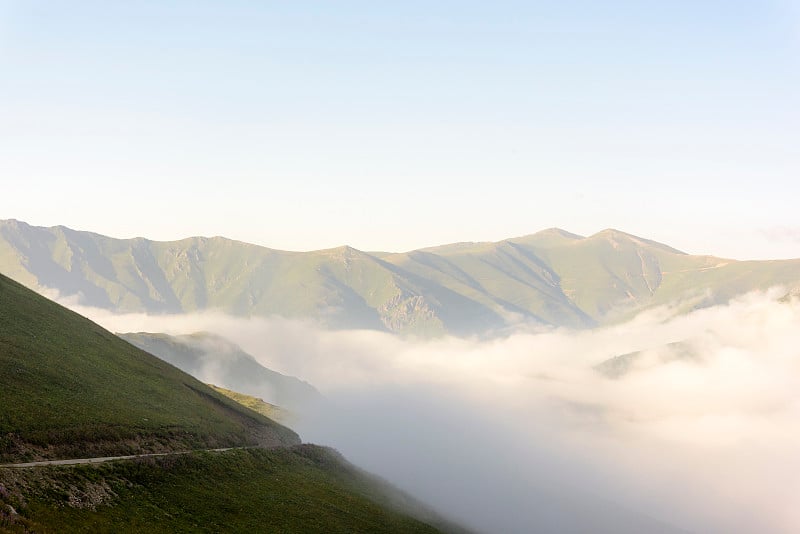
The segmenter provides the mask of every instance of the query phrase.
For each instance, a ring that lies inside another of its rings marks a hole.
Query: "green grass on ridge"
[[[223,396],[189,375],[120,339],[89,320],[0,275],[0,462],[34,458],[82,457],[164,450],[219,447],[261,443],[290,444],[300,442],[293,432]]]

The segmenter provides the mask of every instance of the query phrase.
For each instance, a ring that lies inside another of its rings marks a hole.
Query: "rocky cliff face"
[[[432,308],[428,304],[424,296],[418,295],[409,296],[399,293],[379,307],[378,311],[382,322],[389,331],[404,334],[430,335],[444,333],[444,326]]]

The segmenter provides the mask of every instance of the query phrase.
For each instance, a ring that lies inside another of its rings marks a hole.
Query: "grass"
[[[0,469],[0,488],[5,487],[6,498],[0,490],[0,507],[10,503],[19,514],[13,518],[0,516],[0,532],[36,532],[41,533],[84,532],[88,533],[121,532],[206,532],[343,533],[366,532],[423,533],[438,532],[436,528],[407,515],[411,500],[397,491],[387,492],[380,482],[349,464],[331,449],[310,445],[301,445],[284,449],[252,449],[112,463],[99,465],[12,471]],[[19,487],[27,487],[28,496],[24,505],[15,496]],[[417,513],[424,518],[432,517],[423,509]],[[397,503],[405,499],[405,507]]]
[[[52,302],[0,275],[0,462],[42,458],[84,457],[156,451],[248,445],[259,443],[290,444],[299,442],[299,438],[290,430],[240,405],[176,368],[120,339],[87,319]]]
[[[260,398],[244,394],[211,384],[208,384],[211,388],[242,405],[271,419],[285,424],[290,422],[292,416],[291,412],[284,409],[279,406],[269,403]]]
[[[0,275],[0,464],[37,458],[67,458],[247,445],[269,445],[278,447],[192,453],[90,465],[41,467],[28,469],[0,468],[0,533],[122,532],[387,532],[412,533],[438,531],[424,521],[430,519],[457,530],[389,485],[352,466],[333,450],[311,445],[300,445],[297,434],[109,333],[97,325]]]

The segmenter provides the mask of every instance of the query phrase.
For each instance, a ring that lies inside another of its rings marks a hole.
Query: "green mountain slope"
[[[18,468],[0,466],[0,532],[358,532],[437,532],[427,521],[458,531],[413,499],[347,463],[334,450],[302,444],[294,432],[231,399],[154,356],[131,345],[83,317],[0,275],[0,464],[43,459],[62,459],[223,447],[258,447],[217,452],[199,452],[89,465]]]
[[[222,238],[191,238],[174,242],[157,242],[141,239],[118,240],[87,232],[77,232],[64,227],[38,228],[15,221],[2,221],[0,225],[0,270],[29,287],[57,289],[61,295],[78,295],[84,304],[119,311],[141,311],[169,313],[216,309],[239,315],[279,315],[292,318],[312,318],[335,328],[405,329],[414,328],[424,332],[442,331],[441,325],[414,287],[377,258],[348,247],[305,253],[278,251]]]
[[[70,533],[75,532],[109,533],[124,532],[155,533],[192,532],[215,532],[350,533],[354,532],[405,533],[464,532],[417,503],[413,499],[353,466],[332,450],[312,445],[299,445],[288,448],[235,450],[222,453],[204,453],[85,466],[18,470],[0,469],[0,532]]]
[[[267,402],[260,398],[238,392],[212,384],[208,384],[211,388],[254,411],[283,424],[288,424],[292,418],[292,413],[281,407]]]
[[[0,275],[0,463],[35,457],[48,458],[86,457],[109,454],[248,445],[288,445],[300,442],[294,432],[234,402],[178,369],[118,338],[97,325],[5,277]]]
[[[422,335],[483,333],[502,329],[521,322],[576,327],[592,326],[622,319],[649,307],[684,299],[688,308],[727,301],[737,295],[775,285],[800,286],[800,260],[772,261],[737,261],[705,256],[692,256],[655,242],[610,229],[586,238],[556,229],[494,243],[460,243],[399,254],[362,252],[349,247],[303,253],[279,251],[221,238],[192,238],[171,242],[155,242],[140,238],[121,240],[62,227],[42,228],[13,221],[0,221],[0,270],[31,288],[54,288],[63,296],[76,295],[81,303],[121,312],[134,311],[173,313],[213,309],[244,316],[279,316],[314,320],[333,328],[367,328]]]
[[[422,253],[435,257],[454,274],[448,277],[439,275],[441,282],[466,294],[468,286],[485,299],[494,298],[496,303],[509,303],[526,316],[535,316],[550,324],[572,326],[612,322],[651,307],[686,300],[688,306],[717,304],[753,290],[762,290],[777,285],[794,287],[800,285],[800,260],[766,261],[737,261],[705,256],[692,256],[662,244],[615,230],[606,230],[585,238],[556,229],[551,229],[533,235],[492,243],[459,244],[428,249]],[[418,260],[420,251],[391,256],[387,260],[414,271],[421,276],[436,277],[432,269]]]
[[[204,382],[212,382],[220,386],[242,393],[262,397],[271,403],[290,410],[301,410],[310,404],[321,400],[320,394],[309,384],[291,376],[286,376],[266,368],[257,362],[254,357],[244,351],[238,346],[217,335],[202,332],[189,335],[171,336],[165,334],[139,333],[117,334],[123,339],[149,353],[155,355]]]

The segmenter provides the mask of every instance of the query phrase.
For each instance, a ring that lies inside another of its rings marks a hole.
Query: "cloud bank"
[[[800,302],[777,303],[780,292],[750,294],[729,304],[675,317],[671,309],[652,310],[625,324],[587,331],[554,330],[516,333],[494,340],[447,338],[430,341],[405,340],[373,331],[325,331],[308,323],[279,319],[240,319],[213,314],[167,317],[117,314],[71,306],[114,331],[160,331],[177,335],[207,329],[240,344],[266,367],[309,381],[328,397],[324,407],[308,415],[296,426],[305,440],[334,446],[355,463],[386,478],[447,513],[485,532],[658,532],[677,532],[666,524],[691,532],[800,532],[796,497],[800,492]],[[614,356],[641,351],[625,374],[612,380],[594,368]],[[675,341],[687,349],[691,357],[674,357]]]
[[[789,242],[800,243],[800,227],[784,226],[777,226],[763,229],[759,232],[769,241],[774,242]]]

